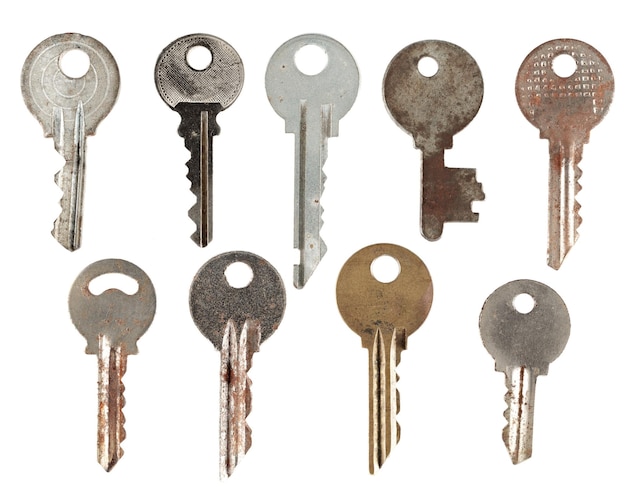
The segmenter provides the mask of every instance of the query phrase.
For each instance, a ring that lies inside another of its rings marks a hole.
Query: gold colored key
[[[362,249],[347,260],[339,274],[336,291],[338,308],[346,324],[361,337],[363,346],[369,350],[369,441],[370,473],[374,474],[383,464],[400,437],[400,429],[395,418],[399,410],[399,397],[396,385],[398,378],[395,370],[400,361],[401,352],[406,349],[408,336],[417,330],[425,320],[432,304],[433,290],[431,277],[424,263],[414,254],[405,248],[391,244],[376,244]],[[372,275],[372,263],[381,256],[392,256],[399,265],[399,275],[389,282],[381,282]]]

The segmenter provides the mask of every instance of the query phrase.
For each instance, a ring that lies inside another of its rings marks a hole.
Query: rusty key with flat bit
[[[579,213],[580,205],[575,198],[581,188],[579,181],[582,174],[579,164],[582,159],[583,146],[588,142],[591,129],[600,122],[607,113],[613,97],[614,81],[612,71],[604,57],[594,48],[583,42],[571,39],[557,39],[545,43],[534,49],[523,62],[518,73],[515,87],[518,104],[525,117],[540,130],[540,137],[548,139],[550,154],[548,220],[548,266],[558,270],[578,238],[578,229],[582,221]],[[553,64],[561,56],[572,58],[577,66],[571,75],[561,76],[555,72]]]
[[[129,262],[118,259],[109,259],[96,262],[83,269],[72,286],[69,297],[69,310],[72,321],[77,329],[87,340],[86,353],[98,355],[98,426],[97,451],[98,461],[107,472],[111,470],[122,456],[121,442],[125,439],[123,407],[125,402],[122,378],[126,370],[127,356],[138,353],[137,341],[146,331],[152,322],[156,307],[156,297],[154,288],[149,278],[140,268]],[[123,274],[135,280],[138,285],[137,293],[129,295],[117,289],[109,289],[98,295],[94,295],[89,288],[90,282],[104,274]]]
[[[447,168],[444,163],[444,151],[451,148],[453,136],[467,126],[478,112],[483,99],[483,79],[477,63],[465,50],[451,43],[437,40],[428,40],[409,45],[394,56],[385,73],[383,87],[385,104],[393,120],[414,138],[415,147],[423,152],[422,181],[421,232],[426,239],[433,241],[441,237],[444,222],[478,222],[478,214],[472,211],[472,201],[485,200],[482,185],[476,181],[476,170],[468,168]],[[437,65],[437,71],[431,76],[424,76],[418,66],[424,58],[431,58]]]
[[[211,341],[221,354],[220,383],[220,414],[219,467],[221,480],[229,477],[251,446],[251,431],[245,420],[251,409],[251,395],[248,374],[253,354],[260,350],[260,344],[269,338],[278,327],[284,314],[286,299],[284,286],[279,274],[267,261],[249,252],[235,251],[219,255],[208,261],[197,273],[190,288],[189,300],[191,315],[199,331]],[[252,280],[243,287],[231,286],[226,274],[229,267],[236,263],[244,263],[252,272]]]
[[[432,280],[424,263],[410,251],[400,246],[389,244],[377,244],[362,249],[349,258],[340,271],[336,288],[337,304],[342,317],[348,326],[361,337],[363,346],[369,350],[369,452],[370,473],[374,474],[382,466],[392,449],[400,439],[400,430],[396,420],[400,404],[396,385],[397,381],[396,368],[400,361],[401,352],[406,349],[408,336],[417,330],[425,320],[430,310],[433,294]],[[381,256],[392,256],[399,264],[400,272],[392,282],[384,283],[374,277],[371,270],[372,263]]]

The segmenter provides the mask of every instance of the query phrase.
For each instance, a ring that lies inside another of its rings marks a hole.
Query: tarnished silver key
[[[69,309],[72,321],[77,329],[87,340],[86,353],[98,355],[98,413],[97,456],[99,464],[109,472],[123,455],[121,443],[125,438],[123,407],[125,403],[123,377],[127,364],[127,355],[138,354],[137,341],[146,331],[152,322],[156,307],[156,297],[154,288],[149,278],[140,268],[129,262],[118,259],[109,259],[96,262],[83,269],[72,286],[69,297]],[[90,290],[90,284],[94,279],[106,274],[120,274],[130,277],[138,283],[137,293],[129,295],[117,289],[109,289],[95,296]]]
[[[338,135],[339,120],[350,110],[356,98],[359,84],[359,73],[354,59],[345,47],[333,39],[320,34],[305,34],[287,41],[274,53],[268,64],[265,81],[268,98],[275,111],[284,119],[286,133],[295,133],[294,245],[300,252],[299,264],[294,265],[294,286],[300,289],[305,285],[326,252],[326,245],[320,236],[323,209],[320,202],[326,177],[322,169],[327,158],[327,139]],[[327,54],[327,65],[317,74],[311,75],[303,73],[296,64],[295,57],[301,48],[312,45],[322,48]]]
[[[385,73],[383,85],[384,100],[389,113],[397,125],[412,136],[416,147],[423,152],[421,206],[421,233],[427,240],[434,241],[441,237],[444,222],[478,222],[479,214],[472,212],[472,202],[485,199],[481,184],[476,181],[476,169],[464,168],[446,168],[444,162],[444,150],[452,148],[452,137],[467,126],[478,112],[483,99],[483,79],[477,63],[464,49],[448,42],[436,40],[416,42],[404,48],[392,59]],[[429,60],[437,65],[437,70],[432,76],[425,76],[418,67],[422,60]]]
[[[556,292],[544,284],[530,280],[519,280],[507,283],[496,290],[487,298],[480,315],[479,324],[483,345],[495,360],[495,369],[505,374],[507,390],[506,397],[507,409],[504,414],[507,422],[502,435],[512,461],[515,465],[531,457],[532,449],[535,391],[537,376],[548,374],[548,367],[562,352],[568,340],[570,332],[570,319],[565,303]]]
[[[53,137],[55,149],[65,160],[65,166],[55,175],[55,181],[62,191],[61,212],[54,224],[53,235],[62,246],[71,251],[78,249],[81,243],[81,236],[85,166],[86,136],[94,134],[99,123],[109,113],[117,98],[120,83],[118,67],[113,57],[104,45],[90,37],[75,33],[54,35],[40,43],[28,56],[22,69],[21,90],[27,107],[42,125],[45,137]],[[61,60],[69,51],[81,51],[89,57],[89,65],[85,74],[79,77],[67,76],[62,69]]]
[[[251,253],[235,251],[219,255],[210,260],[198,271],[191,284],[189,299],[191,315],[200,332],[209,339],[221,354],[220,373],[220,409],[219,470],[221,480],[230,476],[251,445],[251,431],[246,422],[246,418],[251,409],[250,381],[247,373],[251,365],[253,354],[259,350],[260,344],[269,338],[278,327],[284,314],[286,299],[284,286],[279,274],[267,261]],[[251,282],[242,287],[231,286],[226,275],[229,266],[241,263],[247,265],[252,272]]]
[[[178,131],[191,155],[187,165],[189,169],[188,178],[191,182],[191,191],[196,197],[196,202],[189,211],[189,216],[196,225],[196,230],[191,237],[194,242],[201,247],[205,247],[212,239],[213,231],[213,137],[221,132],[216,120],[217,114],[231,105],[239,95],[243,86],[244,76],[243,64],[240,57],[233,47],[223,40],[214,36],[205,34],[192,34],[180,38],[174,41],[163,50],[157,61],[155,69],[155,82],[159,93],[166,104],[180,114],[181,122]],[[211,61],[205,68],[197,69],[191,66],[189,60],[190,51],[198,47],[207,48],[211,55]]]
[[[579,181],[582,172],[579,166],[582,156],[583,145],[588,142],[591,129],[600,122],[607,112],[613,97],[614,81],[612,71],[604,57],[594,48],[583,42],[571,39],[558,39],[544,43],[532,51],[523,62],[518,73],[515,87],[518,104],[525,117],[540,130],[540,137],[549,140],[550,160],[548,214],[548,266],[558,270],[578,238],[578,229],[582,221],[576,196],[581,187]],[[555,71],[553,64],[558,56],[571,57],[575,63],[575,70],[570,75],[560,76]]]
[[[400,409],[396,370],[402,352],[407,346],[407,338],[423,324],[430,310],[433,294],[432,280],[424,263],[415,255],[405,248],[390,244],[378,244],[363,248],[348,259],[339,274],[336,290],[338,308],[346,324],[361,337],[362,345],[369,350],[369,451],[370,473],[374,473],[382,466],[392,449],[400,439],[400,429],[395,418]],[[381,282],[372,275],[371,266],[376,259],[383,256],[392,256],[397,262],[401,271],[393,281],[386,283]]]

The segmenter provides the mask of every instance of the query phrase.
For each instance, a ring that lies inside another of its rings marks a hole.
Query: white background
[[[517,3],[471,2],[282,2],[61,2],[14,2],[1,21],[3,117],[1,123],[4,173],[1,196],[3,225],[3,340],[0,350],[0,497],[5,499],[60,498],[306,498],[351,496],[355,498],[624,498],[624,331],[621,313],[624,272],[621,202],[625,178],[621,147],[626,113],[622,91],[625,74],[622,14],[609,1]],[[424,39],[443,39],[460,45],[478,61],[485,83],[484,102],[474,121],[454,138],[454,148],[445,153],[448,167],[475,167],[487,200],[473,204],[481,219],[477,224],[446,224],[441,241],[429,243],[419,233],[420,154],[387,114],[381,92],[383,74],[391,58],[406,45]],[[320,32],[341,41],[356,58],[361,78],[359,94],[351,111],[340,122],[340,136],[329,141],[323,236],[329,251],[303,291],[292,287],[293,138],[266,99],[263,74],[271,54],[286,40],[307,32]],[[524,57],[540,43],[559,37],[579,38],[599,49],[612,66],[616,81],[615,99],[606,119],[593,130],[582,160],[582,225],[578,242],[558,273],[546,266],[548,144],[518,110],[514,92],[515,75]],[[430,317],[412,338],[399,366],[402,438],[381,471],[372,477],[368,474],[367,353],[337,313],[334,284],[342,264],[361,247],[378,242],[400,243],[422,257],[433,277],[435,294]],[[229,480],[218,481],[218,352],[196,329],[188,310],[188,288],[195,273],[210,257],[236,248],[260,254],[279,270],[287,286],[287,311],[281,326],[253,360],[252,448]],[[61,195],[52,178],[64,162],[22,101],[19,82],[22,65],[30,50],[50,35],[72,31],[90,35],[105,44],[117,60],[122,81],[118,102],[88,142],[83,247],[72,254],[49,235]],[[157,317],[127,364],[125,456],[108,475],[96,462],[97,357],[84,355],[85,342],[70,321],[66,302],[71,283],[87,264],[111,256],[130,260],[145,270],[157,288]],[[481,343],[477,321],[484,300],[496,287],[519,277],[543,281],[559,292],[569,307],[573,329],[566,350],[537,385],[533,458],[513,467],[502,442],[504,379]],[[186,178],[188,153],[177,131],[180,117],[163,103],[154,86],[153,68],[160,51],[177,37],[196,32],[214,34],[231,43],[243,58],[246,76],[240,99],[217,117],[223,132],[214,140],[215,240],[202,250],[188,238],[195,228],[187,213],[194,201]]]

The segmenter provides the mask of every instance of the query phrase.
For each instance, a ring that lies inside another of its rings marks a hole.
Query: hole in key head
[[[429,78],[434,76],[438,72],[439,66],[436,60],[429,56],[425,56],[420,58],[417,64],[417,68],[420,74],[425,77]]]
[[[382,283],[392,283],[398,276],[400,274],[401,268],[400,264],[396,258],[388,255],[381,255],[373,260],[370,266],[370,271],[373,277],[378,281]]]
[[[224,269],[224,274],[229,285],[233,288],[241,289],[247,287],[251,282],[253,278],[253,272],[250,266],[244,262],[233,262]]]
[[[89,291],[94,295],[99,295],[110,289],[117,289],[128,295],[133,295],[137,293],[139,288],[138,282],[130,276],[119,273],[106,273],[95,278],[88,284]]]
[[[203,71],[207,69],[212,62],[212,54],[210,50],[206,47],[201,45],[197,45],[189,48],[186,55],[186,60],[189,67],[197,71]]]
[[[90,60],[88,55],[83,50],[77,49],[72,49],[61,54],[59,61],[59,66],[63,74],[68,78],[77,79],[83,77],[88,71],[90,67]]]
[[[534,298],[530,295],[526,293],[521,293],[514,297],[512,301],[514,309],[521,314],[527,314],[531,312],[534,308],[536,304]]]
[[[562,78],[567,78],[573,75],[577,68],[577,64],[575,59],[571,55],[567,54],[560,54],[553,58],[552,63],[552,69],[556,75]]]
[[[321,46],[310,44],[302,47],[296,52],[294,58],[296,66],[300,72],[306,75],[312,76],[320,73],[324,70],[328,63],[328,56],[325,50]]]

